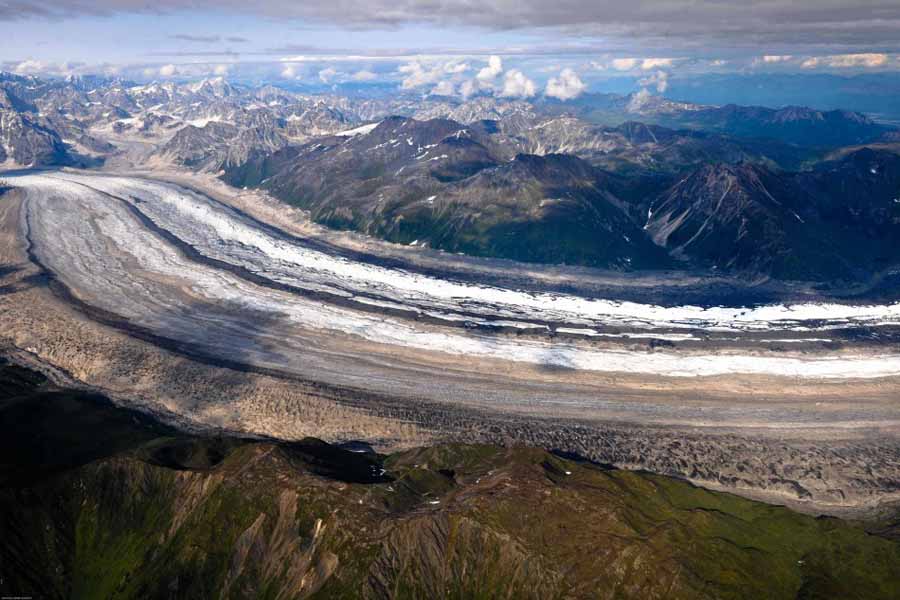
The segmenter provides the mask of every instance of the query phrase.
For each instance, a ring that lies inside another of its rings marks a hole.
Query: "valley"
[[[900,3],[841,0],[422,1],[96,2],[0,1],[0,474],[0,600],[898,600],[900,592]]]
[[[555,105],[495,99],[361,99],[301,96],[271,87],[242,89],[217,78],[196,83],[135,86],[98,81],[44,82],[7,77],[5,110],[64,131],[68,154],[4,173],[2,307],[4,353],[23,363],[61,370],[57,376],[90,385],[116,400],[193,431],[221,430],[284,439],[366,440],[385,452],[441,441],[526,444],[576,453],[599,462],[680,476],[700,485],[827,514],[880,514],[898,500],[898,414],[900,307],[897,302],[895,190],[900,172],[896,156],[882,144],[886,128],[847,112],[743,110],[594,97],[626,122],[609,126],[590,119],[575,101],[562,116]],[[674,125],[678,115],[703,120],[708,131],[639,123],[632,117]]]
[[[561,291],[520,271],[505,274],[521,287],[509,288],[462,280],[409,256],[401,269],[392,255],[374,259],[350,258],[316,237],[303,238],[259,221],[246,212],[185,187],[144,178],[70,172],[45,172],[7,176],[13,189],[5,219],[8,250],[48,279],[48,287],[29,291],[46,303],[67,305],[65,321],[120,331],[139,347],[149,343],[171,356],[149,370],[161,369],[178,355],[190,359],[182,367],[188,382],[205,380],[207,371],[225,369],[299,385],[302,393],[361,412],[360,428],[370,419],[408,422],[413,439],[513,440],[574,451],[611,464],[683,473],[697,483],[828,511],[871,511],[895,498],[891,458],[898,453],[896,399],[900,359],[890,351],[897,321],[896,304],[847,303],[821,297],[798,304],[692,306],[605,299]],[[170,395],[160,372],[141,376],[147,408],[204,430],[211,424],[268,435],[300,429],[334,430],[334,420],[292,424],[307,411],[271,402],[273,390],[265,385],[244,402],[214,401],[205,385],[198,388],[199,400]],[[94,385],[128,394],[137,382],[132,374],[97,371],[98,364],[123,360],[95,350],[70,358],[71,348],[26,346],[70,371],[78,363]],[[34,335],[27,315],[36,306],[6,295],[7,330],[19,346]],[[818,460],[830,470],[792,473],[785,485],[771,483],[775,472],[797,468],[802,447],[826,451]],[[781,458],[776,466],[742,466],[740,478],[730,479],[731,461],[767,446]],[[886,477],[866,484],[846,460],[853,453],[868,467],[879,463]],[[676,444],[691,454],[705,446],[704,455],[681,464]],[[394,433],[382,440],[386,448],[409,444]],[[331,439],[339,442],[355,425],[342,423]],[[499,284],[503,263],[490,265]],[[666,300],[659,285],[653,286],[657,301]],[[684,294],[669,276],[675,298]],[[660,444],[647,453],[650,438]]]

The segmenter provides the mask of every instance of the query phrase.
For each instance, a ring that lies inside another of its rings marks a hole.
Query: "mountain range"
[[[236,186],[257,185],[289,203],[309,211],[313,219],[333,227],[359,231],[400,243],[427,245],[449,251],[527,261],[575,264],[622,270],[682,267],[748,272],[785,279],[858,281],[869,278],[900,261],[900,250],[893,241],[900,232],[900,156],[886,151],[863,149],[803,171],[787,171],[762,158],[738,153],[733,163],[699,160],[674,176],[673,171],[631,168],[626,175],[605,170],[573,155],[550,153],[541,155],[516,152],[546,134],[543,128],[513,136],[505,134],[502,122],[482,121],[467,125],[443,119],[423,121],[394,116],[352,136],[327,138],[270,154],[261,153],[241,167],[226,170],[225,180]],[[590,130],[595,150],[608,138],[630,157],[642,147],[649,153],[669,154],[671,148],[710,138],[630,122],[613,130]]]
[[[587,94],[567,102],[543,98],[531,102],[482,96],[464,100],[451,97],[302,95],[269,85],[258,87],[235,85],[220,77],[189,83],[136,84],[105,78],[42,79],[0,73],[0,158],[6,167],[99,164],[111,157],[214,173],[236,187],[259,186],[329,226],[358,231],[394,242],[531,262],[582,265],[616,270],[701,269],[831,283],[865,282],[894,267],[900,258],[894,244],[900,207],[895,131],[856,112],[789,107],[704,106],[646,94]]]

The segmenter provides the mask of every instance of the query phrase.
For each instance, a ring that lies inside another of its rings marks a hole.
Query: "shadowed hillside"
[[[451,445],[408,451],[388,456],[352,451],[311,439],[288,444],[226,436],[202,437],[184,434],[137,413],[117,408],[100,395],[53,388],[40,374],[8,364],[0,367],[0,417],[5,424],[0,481],[0,579],[3,593],[46,598],[439,598],[895,598],[900,591],[900,545],[887,539],[895,528],[883,525],[884,539],[836,519],[818,519],[728,495],[706,491],[669,477],[609,469],[530,448]]]

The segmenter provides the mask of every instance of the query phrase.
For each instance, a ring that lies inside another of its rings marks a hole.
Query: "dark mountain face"
[[[786,169],[798,169],[812,154],[809,150],[771,140],[763,142],[688,129],[675,130],[657,125],[629,121],[615,127],[599,125],[571,116],[532,119],[525,123],[517,116],[510,120],[504,117],[498,121],[479,122],[495,124],[485,131],[498,155],[512,157],[518,153],[550,154],[559,153],[575,155],[602,169],[630,176],[653,174],[675,175],[706,163],[719,162],[731,163],[750,162]],[[474,128],[478,123],[469,126]]]
[[[806,244],[804,224],[796,209],[796,190],[780,177],[764,169],[747,165],[734,166],[718,164],[703,167],[678,183],[654,201],[649,208],[646,228],[656,243],[669,249],[675,256],[687,261],[698,261],[723,270],[743,270],[789,277],[793,275],[803,278],[801,273],[792,273],[789,265],[795,258],[799,246]]]
[[[164,145],[159,154],[177,164],[196,170],[218,171],[224,167],[242,163],[247,160],[251,152],[274,152],[286,146],[288,142],[286,138],[278,132],[272,122],[242,127],[229,123],[211,122],[202,127],[186,126],[179,130],[168,143]]]
[[[424,122],[403,118],[389,118],[367,133],[345,139],[333,138],[256,161],[253,165],[230,171],[226,176],[233,185],[258,183],[282,199],[310,211],[315,220],[334,227],[357,230],[401,243],[426,245],[451,251],[537,262],[587,264],[618,269],[666,267],[670,262],[666,254],[652,244],[625,212],[627,203],[618,193],[628,189],[621,180],[603,173],[572,155],[517,155],[511,160],[500,157],[486,126],[467,127],[450,120],[436,119]]]
[[[900,156],[866,149],[851,154],[839,161],[821,165],[813,171],[797,173],[776,173],[757,166],[712,165],[699,169],[653,201],[649,207],[646,228],[656,243],[667,248],[678,258],[723,269],[749,271],[785,279],[840,280],[863,279],[900,261],[900,249],[896,242],[900,233]]]
[[[11,161],[20,166],[39,166],[63,164],[68,160],[66,148],[59,136],[56,132],[39,124],[30,117],[20,113],[13,109],[6,109],[0,108],[0,162]]]
[[[763,163],[710,162],[727,139],[713,134],[681,132],[631,122],[615,129],[570,132],[561,118],[509,137],[495,121],[478,122],[469,127],[443,118],[423,122],[396,116],[350,138],[335,137],[255,159],[225,174],[228,181],[237,186],[260,184],[282,199],[310,211],[314,220],[334,227],[355,230],[405,244],[422,244],[449,251],[535,262],[575,264],[624,270],[665,268],[678,264],[687,268],[710,268],[785,279],[850,282],[864,280],[900,261],[897,243],[898,156],[885,152],[859,151],[810,171],[794,172],[770,169]],[[617,149],[629,145],[636,152],[700,153],[699,167],[677,180],[651,169],[631,171],[627,177],[615,175],[572,155],[507,154],[536,130],[545,151],[549,140],[570,146],[589,139],[599,153],[604,144]],[[706,145],[687,150],[694,138]]]

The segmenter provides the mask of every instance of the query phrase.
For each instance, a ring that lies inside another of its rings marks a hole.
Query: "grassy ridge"
[[[234,438],[188,436],[78,392],[51,389],[42,377],[8,366],[0,366],[0,420],[9,432],[15,416],[17,453],[3,451],[0,467],[0,593],[49,598],[741,598],[900,598],[900,544],[838,519],[811,517],[651,474],[608,469],[535,449],[464,445],[437,446],[384,456],[352,452],[311,439],[289,444]]]

